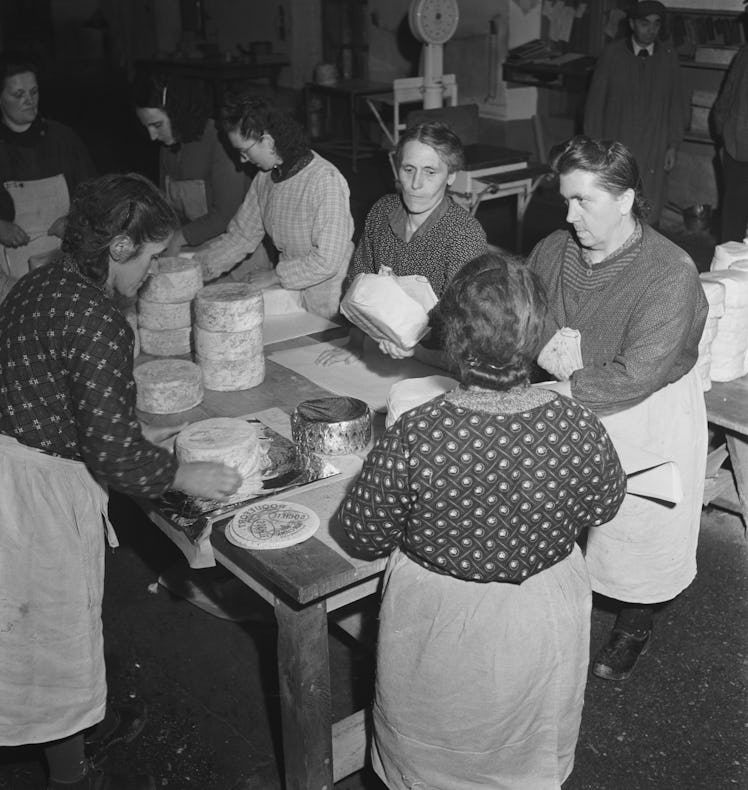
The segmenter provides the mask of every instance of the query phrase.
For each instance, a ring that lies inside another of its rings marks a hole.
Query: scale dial
[[[446,43],[455,33],[459,20],[459,12],[457,0],[412,0],[409,11],[409,24],[412,32],[422,43],[439,45]]]

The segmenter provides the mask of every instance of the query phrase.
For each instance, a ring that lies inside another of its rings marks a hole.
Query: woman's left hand
[[[263,270],[251,274],[248,281],[252,286],[260,290],[266,289],[276,285],[280,284],[280,280],[275,270]]]

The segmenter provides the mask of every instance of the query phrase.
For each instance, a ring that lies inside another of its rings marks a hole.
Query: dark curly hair
[[[148,108],[161,110],[166,113],[170,121],[174,137],[177,142],[194,142],[202,137],[208,120],[212,113],[212,104],[209,92],[202,80],[169,76],[159,73],[139,72],[136,76],[131,88],[132,102],[136,109]]]
[[[456,275],[443,294],[436,311],[445,351],[458,371],[460,380],[464,386],[477,386],[505,392],[515,386],[529,384],[533,363],[540,349],[546,310],[546,299],[540,283],[532,272],[517,257],[489,252],[469,261]]]
[[[410,127],[403,131],[399,138],[395,152],[395,162],[398,169],[402,162],[404,146],[410,141],[417,141],[429,146],[435,150],[442,161],[447,165],[448,173],[455,173],[465,168],[464,150],[460,139],[449,126],[441,122],[429,121]]]
[[[135,247],[132,257],[137,254],[145,243],[165,241],[179,225],[178,217],[156,186],[145,177],[135,173],[107,175],[82,182],[74,192],[62,243],[62,252],[73,260],[83,275],[100,285],[106,282],[109,271],[110,244],[119,236],[129,236]]]
[[[0,54],[0,89],[4,89],[5,81],[11,77],[24,73],[32,73],[38,78],[40,69],[40,65],[34,56],[22,52],[14,51],[8,51]]]
[[[258,140],[265,132],[272,136],[278,156],[285,162],[295,161],[309,151],[310,146],[306,131],[291,115],[275,106],[265,98],[248,92],[241,92],[230,95],[226,98],[221,111],[221,121],[226,132],[238,132],[243,137],[249,140]]]
[[[627,146],[617,141],[603,141],[578,135],[551,149],[551,166],[554,173],[559,176],[575,170],[590,172],[596,175],[598,186],[615,196],[619,196],[628,189],[633,189],[635,197],[632,208],[632,214],[639,219],[646,217],[650,207],[643,194],[643,187],[638,165],[633,154]]]

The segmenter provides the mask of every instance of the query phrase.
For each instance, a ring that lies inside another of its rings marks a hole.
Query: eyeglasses
[[[262,135],[257,139],[252,144],[245,148],[237,149],[240,161],[245,162],[249,161],[249,153],[253,147],[254,147],[263,139],[264,135]]]

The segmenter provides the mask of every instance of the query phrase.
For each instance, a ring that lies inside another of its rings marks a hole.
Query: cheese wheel
[[[138,323],[140,327],[153,330],[177,329],[191,326],[192,316],[191,301],[170,303],[154,302],[141,297],[138,301]]]
[[[145,353],[157,356],[179,356],[191,353],[191,330],[189,326],[184,328],[160,330],[154,330],[143,327],[139,328],[141,350]]]
[[[180,463],[193,462],[215,462],[234,467],[242,475],[242,484],[232,498],[243,497],[256,493],[262,488],[263,447],[260,434],[260,426],[257,422],[251,423],[239,418],[213,418],[193,423],[179,433],[175,442],[175,452]]]
[[[310,454],[337,455],[356,453],[366,448],[371,438],[372,429],[370,412],[366,403],[357,399],[348,397],[328,397],[305,401],[299,404],[291,416],[292,437],[302,455]]]
[[[264,353],[260,355],[241,359],[214,360],[196,355],[196,360],[202,372],[204,385],[207,389],[219,391],[233,391],[247,389],[257,386],[265,380],[265,362]]]
[[[190,361],[174,359],[165,359],[145,362],[135,367],[133,373],[136,386],[136,407],[142,411],[157,414],[169,414],[186,410],[197,406],[203,400],[203,386],[200,368]]]
[[[262,293],[247,283],[231,282],[206,286],[197,293],[195,308],[195,321],[198,326],[209,331],[220,332],[237,332],[246,331],[262,325],[264,314]]]
[[[196,325],[195,330],[195,352],[203,359],[232,360],[263,355],[263,334],[261,326],[249,330],[238,332],[213,332]]]
[[[202,272],[198,262],[191,259],[174,257],[157,259],[157,271],[153,272],[142,287],[139,294],[141,298],[152,302],[169,303],[190,302],[202,287]]]

